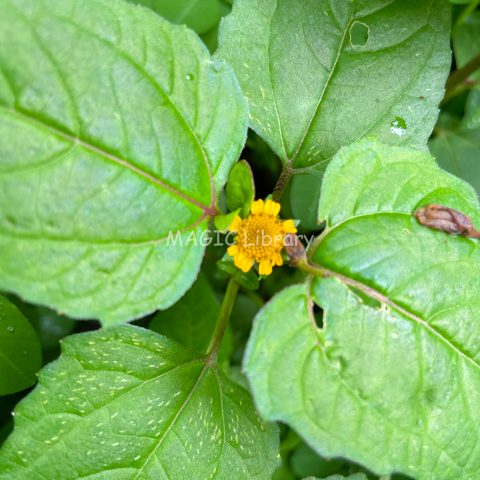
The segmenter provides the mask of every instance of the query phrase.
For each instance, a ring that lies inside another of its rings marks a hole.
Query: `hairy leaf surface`
[[[116,0],[96,0],[55,2],[31,0],[0,0],[0,156],[0,287],[20,294],[28,300],[52,306],[77,318],[100,318],[105,325],[127,321],[175,302],[194,281],[204,249],[197,241],[207,225],[207,218],[214,213],[217,196],[241,150],[246,133],[246,105],[229,66],[211,61],[208,53],[196,35],[184,27],[173,26],[149,10]],[[184,246],[167,241],[169,231],[181,231]]]
[[[37,380],[36,374],[40,369],[42,365],[42,355],[40,342],[33,327],[20,311],[8,300],[0,295],[0,395],[5,395],[14,393],[25,389],[35,384]]]
[[[59,360],[48,366],[40,373],[38,386],[15,410],[16,429],[0,452],[0,480],[18,480],[40,478],[71,480],[82,478],[135,480],[145,479],[172,480],[216,478],[220,480],[269,479],[277,464],[279,441],[276,427],[259,420],[248,392],[228,379],[222,371],[205,357],[153,332],[129,325],[70,337],[62,344],[63,354]]]
[[[480,411],[478,399],[480,388],[480,253],[479,240],[453,236],[420,226],[412,214],[416,208],[432,203],[443,204],[470,215],[475,225],[480,227],[480,211],[475,191],[464,182],[441,170],[428,154],[402,147],[386,147],[374,139],[366,139],[340,152],[327,169],[321,198],[320,219],[327,221],[327,228],[311,254],[312,261],[330,270],[330,277],[287,289],[271,301],[258,315],[248,349],[246,368],[258,407],[265,418],[288,422],[319,453],[326,456],[346,456],[381,474],[397,471],[421,480],[464,480],[480,478]],[[324,309],[323,329],[317,328],[313,314],[313,301]],[[367,305],[355,288],[382,303],[378,308]]]
[[[250,126],[263,137],[284,162],[296,169],[313,169],[312,173],[322,174],[327,162],[339,149],[366,135],[374,134],[387,144],[413,145],[423,149],[437,118],[439,102],[444,94],[443,85],[450,68],[450,48],[449,44],[450,8],[448,1],[384,0],[347,1],[311,0],[296,2],[289,0],[237,0],[231,14],[222,22],[217,57],[231,63],[250,106]],[[351,42],[351,29],[358,27],[368,30],[367,40],[364,46]],[[406,124],[406,129],[395,128],[395,121]]]

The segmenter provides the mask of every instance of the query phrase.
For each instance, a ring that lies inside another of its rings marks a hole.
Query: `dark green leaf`
[[[221,260],[220,259],[217,263],[218,268],[228,273],[233,276],[237,281],[241,285],[250,290],[257,290],[259,287],[259,281],[257,273],[253,269],[246,273],[243,272],[234,265],[234,261],[233,257],[226,253]]]
[[[213,29],[206,33],[200,36],[203,41],[211,53],[213,53],[216,51],[218,43],[218,37],[219,23]],[[223,17],[227,15],[231,12],[231,4],[221,1],[220,2],[220,16]]]
[[[195,31],[199,35],[205,34],[217,26],[220,20],[220,0],[214,0],[126,0],[132,3],[142,5],[151,9],[169,21],[175,24],[184,24]]]
[[[250,212],[250,207],[255,197],[255,189],[254,185],[253,174],[249,165],[244,159],[236,164],[230,175],[226,188],[226,193],[227,205],[230,211],[232,211],[241,208],[242,212],[241,216],[244,218],[248,216]]]
[[[320,456],[316,453],[306,444],[302,443],[293,453],[290,459],[291,469],[300,479],[307,476],[314,476],[322,478],[332,474],[342,466],[345,460],[339,458],[327,459]]]
[[[439,131],[436,137],[429,142],[430,153],[434,156],[440,167],[470,183],[474,187],[477,192],[480,192],[480,121],[479,128],[475,129],[463,131]]]
[[[170,306],[184,294],[196,277],[204,250],[199,240],[215,210],[216,199],[245,141],[247,107],[230,67],[212,61],[197,36],[184,27],[174,26],[149,10],[117,0],[98,0],[42,2],[35,0],[0,0],[0,136],[3,140],[0,144],[0,288],[18,293],[28,301],[47,305],[76,318],[99,318],[106,325],[124,322]],[[167,241],[169,232],[182,231],[183,246]]]
[[[319,219],[327,221],[327,227],[312,254],[312,261],[330,270],[327,278],[287,289],[273,299],[258,315],[247,350],[245,368],[259,409],[264,418],[288,423],[318,452],[325,456],[346,456],[381,475],[396,471],[420,480],[470,480],[480,473],[477,439],[480,410],[477,396],[480,389],[480,352],[477,345],[480,334],[480,241],[451,235],[421,226],[412,214],[418,207],[433,203],[445,205],[469,215],[476,226],[480,227],[480,209],[475,191],[463,181],[441,170],[429,155],[414,149],[382,146],[376,139],[366,139],[340,152],[330,164],[324,177]],[[381,308],[373,308],[363,302],[351,289],[352,285],[381,302]],[[317,328],[313,314],[313,301],[324,310],[324,329]]]
[[[317,215],[320,196],[321,185],[321,181],[317,178],[305,175],[299,175],[293,179],[290,195],[291,206],[294,216],[300,220],[301,227],[310,230],[318,230],[324,228],[317,223]]]
[[[190,289],[175,305],[164,311],[159,311],[153,318],[149,325],[150,329],[168,337],[200,353],[206,353],[220,312],[220,304],[215,293],[202,272]],[[219,350],[218,361],[224,370],[228,370],[229,362],[233,347],[232,331],[228,327]]]
[[[249,393],[228,379],[222,371],[205,357],[153,332],[129,325],[70,337],[62,344],[63,356],[40,373],[38,386],[15,410],[15,430],[0,452],[0,479],[5,480],[22,480],[41,478],[69,480],[87,478],[132,480],[137,479],[203,480],[211,477],[220,480],[269,480],[278,462],[278,430],[274,424],[266,424],[258,418]]]
[[[5,395],[14,393],[25,389],[35,384],[37,380],[36,374],[40,369],[42,365],[42,356],[40,343],[34,329],[28,321],[16,307],[4,297],[0,296],[0,395]]]
[[[453,29],[452,38],[453,49],[455,57],[457,69],[463,68],[467,63],[480,53],[480,11],[475,11],[467,17],[463,23]],[[473,81],[480,81],[480,71],[477,71],[468,78]]]
[[[72,333],[75,328],[76,321],[63,315],[60,315],[48,308],[32,305],[24,302],[14,295],[6,295],[9,300],[21,311],[33,326],[39,338],[43,350],[50,350],[58,348],[60,340]]]
[[[229,62],[233,67],[250,106],[250,126],[264,138],[285,164],[292,166],[295,174],[302,169],[322,175],[328,160],[341,148],[364,136],[374,134],[387,144],[410,145],[424,149],[438,114],[438,105],[444,94],[444,84],[451,65],[449,37],[450,7],[448,0],[422,1],[393,1],[331,2],[315,0],[280,2],[276,0],[237,0],[231,13],[221,24],[218,57]],[[359,22],[368,28],[368,37],[365,46],[351,45],[350,34]],[[391,125],[397,117],[406,123],[407,129],[401,133],[392,129]]]

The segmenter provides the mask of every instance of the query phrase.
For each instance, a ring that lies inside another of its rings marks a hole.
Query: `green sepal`
[[[233,276],[238,283],[244,287],[250,290],[257,290],[259,287],[259,279],[257,274],[252,268],[249,272],[245,273],[235,266],[233,257],[227,253],[216,263],[219,269],[228,273]]]
[[[241,209],[242,211],[241,216],[243,218],[247,217],[250,211],[250,207],[255,197],[255,190],[253,176],[250,166],[244,159],[236,164],[231,173],[226,188],[226,195],[227,205],[230,211]]]
[[[239,208],[227,214],[221,215],[217,215],[214,219],[214,223],[217,230],[224,234],[226,234],[230,225],[231,225],[236,216],[240,214],[241,208]]]

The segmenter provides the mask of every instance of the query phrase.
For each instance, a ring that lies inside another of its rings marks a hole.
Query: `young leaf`
[[[234,220],[239,213],[240,213],[241,209],[238,209],[224,215],[219,215],[215,216],[214,221],[215,226],[217,230],[224,234],[226,234],[230,225],[231,225]]]
[[[197,36],[184,27],[173,26],[149,10],[117,0],[97,0],[50,2],[0,0],[0,138],[0,155],[3,160],[0,169],[0,288],[18,293],[28,301],[49,305],[76,318],[99,318],[106,325],[128,321],[159,308],[165,309],[181,297],[194,281],[204,250],[198,240],[207,227],[207,218],[216,212],[215,202],[242,147],[246,132],[246,105],[230,67],[212,61]],[[183,246],[168,240],[169,232],[182,232]]]
[[[255,189],[254,185],[253,174],[249,165],[244,159],[243,161],[238,162],[232,170],[226,186],[226,195],[227,205],[230,211],[233,211],[240,208],[242,209],[242,218],[249,216],[250,208],[255,196]]]
[[[198,480],[212,477],[220,480],[245,479],[268,480],[276,467],[279,443],[276,425],[265,423],[258,418],[249,393],[231,381],[206,357],[179,345],[165,337],[141,328],[128,325],[70,337],[62,344],[63,356],[40,372],[38,387],[15,408],[15,430],[0,452],[0,476],[2,480],[36,478],[63,479],[96,478]]]
[[[36,374],[40,369],[42,365],[42,356],[40,343],[34,329],[29,322],[13,304],[5,298],[0,295],[0,395],[5,395],[14,393],[25,389],[35,384],[37,380]]]
[[[299,2],[280,2],[276,0],[236,0],[232,13],[221,24],[217,58],[227,60],[233,67],[250,106],[250,126],[265,139],[286,165],[299,169],[314,169],[319,173],[324,171],[326,163],[340,148],[366,135],[375,134],[385,143],[416,146],[423,149],[438,116],[438,104],[444,93],[443,86],[451,64],[449,40],[450,6],[447,0],[423,2],[413,1],[378,2],[371,0],[363,2],[333,2],[314,0]],[[368,29],[368,38],[364,46],[351,43],[352,29],[360,23]],[[406,130],[397,128],[395,122],[406,123]]]
[[[421,226],[411,214],[419,207],[432,203],[442,204],[469,214],[475,225],[480,226],[480,210],[475,192],[464,182],[438,168],[432,157],[417,150],[384,146],[374,139],[366,139],[340,152],[330,164],[324,177],[319,219],[327,221],[327,228],[313,252],[311,259],[327,278],[284,290],[259,313],[248,348],[245,366],[259,410],[266,419],[287,422],[319,453],[326,456],[346,456],[381,474],[397,471],[421,480],[469,480],[480,472],[477,438],[480,410],[476,399],[480,386],[480,359],[477,339],[480,335],[480,259],[479,240],[450,235]],[[372,308],[351,290],[353,286],[382,303],[381,308]],[[313,315],[313,300],[324,310],[324,329],[317,329]]]
[[[212,288],[201,271],[197,279],[190,289],[175,305],[164,311],[159,311],[153,318],[149,325],[149,329],[166,336],[200,353],[206,353],[220,312],[220,304]],[[227,327],[218,355],[218,362],[224,370],[228,370],[229,362],[233,347],[233,341],[231,329]]]

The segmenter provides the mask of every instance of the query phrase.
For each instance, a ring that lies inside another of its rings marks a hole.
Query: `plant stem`
[[[470,4],[461,12],[459,16],[455,22],[454,28],[455,28],[462,25],[467,17],[477,8],[480,3],[480,0],[476,0]]]
[[[282,196],[283,191],[287,184],[293,174],[292,169],[290,163],[287,163],[282,172],[280,176],[274,189],[272,197],[274,202],[279,202]]]
[[[239,288],[239,284],[232,275],[229,281],[225,295],[217,321],[209,346],[207,350],[207,354],[211,359],[215,359],[218,354],[218,351],[225,332],[226,328],[235,300]]]
[[[444,98],[441,103],[441,107],[459,93],[466,88],[462,83],[474,72],[480,68],[480,54],[478,54],[463,67],[451,73],[446,83],[446,93]]]

